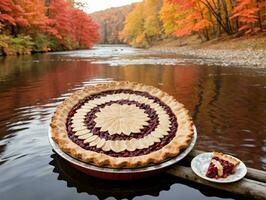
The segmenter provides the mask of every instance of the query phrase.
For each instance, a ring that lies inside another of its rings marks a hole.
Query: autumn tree
[[[163,5],[160,11],[160,18],[163,24],[163,29],[164,33],[168,36],[172,36],[175,35],[176,27],[176,22],[178,19],[178,14],[179,16],[178,9],[178,5],[174,5],[169,3],[168,1],[164,1]]]
[[[163,32],[162,33],[163,28],[162,27],[162,23],[160,19],[159,13],[162,6],[163,2],[162,0],[147,0],[143,1],[143,8],[144,28],[144,32],[145,36],[148,41],[149,45],[150,44],[154,41],[158,40],[162,34]]]
[[[16,3],[22,8],[23,12],[22,17],[27,21],[27,25],[26,27],[33,29],[45,29],[48,24],[48,17],[47,17],[45,12],[46,10],[45,6],[45,2],[42,0],[16,0]]]
[[[237,0],[237,5],[233,10],[232,14],[232,19],[237,18],[240,24],[238,31],[244,31],[245,33],[256,32],[260,29],[258,26],[255,25],[258,23],[259,16],[258,18],[257,12],[259,11],[256,1],[250,0]]]
[[[159,12],[161,8],[162,2],[162,0],[145,0],[141,3],[137,4],[133,10],[127,17],[125,21],[125,25],[123,31],[121,32],[121,36],[124,40],[125,41],[134,46],[139,47],[146,47],[150,46],[153,42],[160,39],[161,37],[163,28],[162,27],[162,23],[160,19]]]
[[[20,54],[29,53],[32,51],[43,51],[63,49],[82,48],[89,48],[98,38],[98,32],[97,34],[98,27],[88,15],[79,9],[73,7],[74,5],[70,0],[52,0],[48,1],[40,0],[0,0],[0,50],[6,54]]]
[[[98,40],[99,36],[97,30],[98,32],[98,27],[88,15],[79,9],[73,8],[71,2],[64,0],[52,0],[49,9],[50,28],[48,30],[51,34],[57,38],[65,48],[75,48],[80,47],[85,48],[85,47],[89,48],[94,43]]]
[[[141,4],[137,4],[133,10],[134,11],[130,12],[125,21],[125,25],[123,31],[121,32],[121,36],[124,41],[134,46],[138,46],[138,44],[145,41],[144,30],[143,8],[143,5]]]
[[[154,16],[150,16],[145,20],[144,27],[145,33],[147,37],[151,40],[153,40],[153,38],[158,37],[162,34],[161,29],[160,22],[157,16],[153,15]]]
[[[78,9],[73,9],[71,14],[72,18],[71,24],[73,37],[74,41],[77,42],[78,47],[87,48],[88,48],[92,47],[93,43],[97,42],[98,38],[99,40],[99,35],[97,31],[99,29],[98,28],[97,24],[93,22],[91,18],[85,13],[82,11]]]
[[[183,36],[197,33],[197,34],[202,35],[207,39],[210,37],[220,37],[221,34],[225,33],[229,35],[243,33],[255,33],[259,31],[263,31],[265,28],[265,12],[266,14],[265,5],[266,5],[265,0],[235,0],[231,1],[227,0],[166,0],[169,4],[165,3],[161,11],[161,18],[164,22],[164,26],[173,27],[174,20],[175,18],[175,32],[177,37],[181,37]],[[176,15],[171,12],[171,9],[175,11]]]
[[[123,43],[123,40],[119,37],[119,33],[123,30],[126,16],[133,10],[135,4],[132,4],[120,7],[110,8],[106,10],[100,11],[90,14],[92,18],[99,26],[100,39],[99,42],[102,43],[110,43],[112,44]]]
[[[175,16],[174,16],[176,20],[175,33],[177,37],[180,37],[190,35],[194,33],[198,33],[200,36],[206,40],[209,40],[209,36],[208,29],[209,28],[213,25],[208,17],[208,9],[198,2],[198,0],[192,0],[188,1],[180,0],[170,0],[168,1],[171,5],[171,2],[175,7],[175,12],[176,12]],[[166,19],[165,13],[161,13],[164,14],[164,18]]]
[[[0,21],[7,26],[23,26],[28,25],[28,21],[24,18],[25,14],[24,10],[22,9],[21,5],[17,4],[16,4],[11,0],[1,0],[0,5]]]
[[[63,40],[69,40],[71,37],[71,29],[72,31],[71,24],[71,10],[70,3],[64,0],[51,0],[49,7],[49,15],[50,25],[51,29],[48,30],[51,34],[55,36],[55,37],[63,42]]]

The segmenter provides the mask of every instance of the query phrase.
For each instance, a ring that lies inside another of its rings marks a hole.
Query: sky
[[[77,0],[80,2],[86,2],[87,6],[88,5],[84,10],[85,12],[90,13],[97,11],[106,9],[112,7],[117,7],[133,3],[134,2],[139,2],[143,0]]]

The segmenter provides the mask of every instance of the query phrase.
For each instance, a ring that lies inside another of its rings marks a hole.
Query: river
[[[47,138],[47,133],[51,116],[56,106],[74,91],[84,86],[117,80],[124,80],[133,81],[155,86],[172,95],[186,106],[190,113],[198,130],[198,139],[196,149],[207,151],[217,150],[237,156],[249,167],[266,170],[266,70],[235,67],[210,66],[193,64],[193,60],[172,54],[147,50],[136,49],[125,46],[109,46],[97,46],[90,50],[73,51],[41,54],[26,56],[0,58],[0,97],[1,101],[0,112],[0,199],[65,199],[147,199],[218,199],[239,198],[234,196],[182,181],[171,176],[164,174],[144,180],[124,183],[104,181],[85,176],[70,167],[52,151]]]

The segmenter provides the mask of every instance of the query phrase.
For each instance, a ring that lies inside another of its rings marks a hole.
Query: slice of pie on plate
[[[124,168],[142,167],[151,164],[155,164],[163,162],[170,158],[177,156],[184,149],[189,145],[193,134],[193,127],[192,120],[184,106],[166,93],[154,87],[132,82],[114,82],[110,83],[102,84],[87,87],[74,93],[61,104],[57,108],[52,118],[51,125],[52,138],[57,143],[61,150],[73,157],[81,161],[101,167]]]
[[[239,165],[240,161],[228,155],[226,155],[220,152],[213,152],[212,158],[211,160],[207,171],[206,174],[207,177],[217,179],[221,178],[225,178],[235,173],[236,167]]]

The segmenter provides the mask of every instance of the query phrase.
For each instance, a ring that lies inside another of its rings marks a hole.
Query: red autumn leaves
[[[178,15],[176,22],[179,25],[176,31],[176,35],[179,36],[188,35],[194,32],[201,32],[205,37],[209,37],[213,32],[223,32],[228,34],[245,33],[254,33],[260,31],[265,31],[266,27],[266,0],[236,0],[232,1],[224,0],[166,0],[169,4],[177,6],[177,9],[181,11]],[[190,27],[186,27],[185,24],[186,24]],[[185,23],[182,23],[183,20]]]
[[[71,43],[72,48],[90,48],[99,38],[98,32],[98,27],[86,13],[79,9],[75,8],[70,1],[64,0],[52,0],[48,1],[40,0],[0,0],[0,23],[2,31],[6,34],[11,31],[10,35],[15,36],[22,33],[30,36],[34,33],[39,32],[50,35],[56,38],[62,45],[67,47],[68,43]]]

